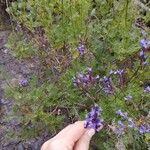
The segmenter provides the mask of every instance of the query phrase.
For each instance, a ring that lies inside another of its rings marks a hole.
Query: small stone
[[[17,146],[18,150],[24,150],[24,148],[22,144],[20,144]]]
[[[7,54],[8,53],[8,49],[4,49],[4,53]]]
[[[37,150],[39,149],[39,144],[37,140],[33,145],[34,149]]]

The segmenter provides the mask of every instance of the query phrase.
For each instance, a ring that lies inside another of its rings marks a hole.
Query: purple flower
[[[124,72],[124,70],[122,69],[118,69],[120,70],[117,70],[113,73],[116,74],[122,75]]]
[[[148,62],[146,61],[142,63],[143,66],[147,66],[148,64]]]
[[[148,57],[142,49],[139,54],[140,59],[143,66],[146,66],[148,64],[147,59]]]
[[[144,39],[143,38],[140,42],[141,47],[143,48],[147,48],[148,44],[147,46],[147,41]]]
[[[116,114],[120,116],[124,119],[128,119],[128,115],[127,112],[122,112],[121,110],[117,110],[119,111],[116,111]]]
[[[144,51],[142,49],[139,54],[140,57],[142,61],[146,61],[148,57],[149,56],[146,56]]]
[[[137,127],[136,126],[132,118],[128,118],[128,127],[133,128]]]
[[[114,94],[115,90],[114,92],[114,89],[111,77],[107,77],[105,76],[100,80],[101,82],[102,88],[105,93],[108,94]]]
[[[142,134],[146,133],[150,133],[150,126],[148,125],[141,125],[138,130],[139,130],[139,133]]]
[[[123,69],[119,69],[115,71],[112,71],[111,69],[110,74],[110,75],[114,75],[112,74],[117,75],[118,75],[119,85],[122,86],[124,85],[125,81],[125,75],[126,71]]]
[[[117,110],[116,113],[118,115],[122,114],[122,111],[121,110]]]
[[[140,52],[139,57],[140,55],[141,64],[144,66],[148,65],[147,58],[149,57],[145,55],[144,49],[146,49],[150,47],[150,40],[142,39],[140,42],[140,44],[142,48],[142,50]]]
[[[150,40],[142,39],[140,42],[141,47],[146,49],[150,47]]]
[[[129,101],[131,101],[133,97],[130,95],[126,95],[128,96],[124,97],[124,100]]]
[[[123,70],[125,69],[119,69],[115,71],[111,70],[109,73],[110,75],[113,74],[117,74],[121,75],[126,72]]]
[[[126,126],[121,122],[123,121],[118,121],[118,125],[115,131],[115,133],[119,136],[123,135],[125,132],[125,131]]]
[[[93,72],[92,68],[88,67],[90,68],[87,68],[89,74],[92,74]]]
[[[147,86],[144,90],[145,93],[150,93],[150,86]]]
[[[140,51],[139,55],[140,57],[144,57],[144,51],[142,51],[144,50]]]
[[[75,78],[74,76],[73,81],[74,86],[78,86],[80,84],[80,80]]]
[[[78,49],[79,52],[82,57],[85,53],[85,49],[86,49],[84,44],[82,43],[80,43]]]
[[[28,80],[27,79],[24,79],[20,80],[19,84],[23,87],[29,86],[28,85]]]
[[[77,76],[73,78],[73,84],[76,86],[84,88],[88,88],[92,86],[93,85],[98,82],[99,77],[98,74],[95,78],[93,75],[93,71],[92,68],[88,68],[87,71],[88,72],[84,74],[82,73],[77,74],[79,75],[75,75]]]
[[[98,105],[94,105],[96,106],[92,107],[91,111],[89,113],[86,118],[84,126],[86,128],[91,128],[96,129],[94,130],[98,132],[100,129],[102,125],[103,127],[103,120],[100,118],[99,118],[101,115],[102,110]]]

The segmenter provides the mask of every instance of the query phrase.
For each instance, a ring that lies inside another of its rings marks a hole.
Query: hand
[[[93,129],[85,129],[84,126],[84,121],[78,121],[73,124],[69,125],[66,127],[56,135],[56,136],[49,140],[44,143],[41,149],[42,150],[88,150],[89,148],[90,141],[92,137],[95,133],[95,130]]]

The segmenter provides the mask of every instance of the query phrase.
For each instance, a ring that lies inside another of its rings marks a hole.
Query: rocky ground
[[[8,99],[5,95],[5,87],[9,85],[10,84],[15,84],[22,78],[29,78],[31,75],[36,74],[35,64],[37,63],[35,59],[35,61],[20,61],[16,59],[11,55],[11,51],[4,46],[6,45],[8,36],[11,31],[0,31],[0,150],[36,150],[40,149],[41,145],[45,141],[49,138],[49,136],[48,132],[42,133],[44,134],[39,137],[35,138],[28,141],[18,141],[17,138],[10,138],[11,131],[15,130],[15,132],[19,132],[20,126],[20,122],[16,119],[7,119],[10,118],[13,114],[13,106],[15,102],[13,99]]]

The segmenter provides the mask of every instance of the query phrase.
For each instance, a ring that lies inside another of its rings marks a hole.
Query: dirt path
[[[44,141],[49,138],[49,136],[47,132],[43,133],[44,134],[40,137],[35,138],[28,141],[18,141],[16,137],[16,139],[10,139],[9,135],[13,129],[14,130],[19,133],[20,126],[20,122],[16,119],[12,119],[8,120],[7,118],[10,118],[13,114],[13,106],[15,102],[15,101],[11,99],[7,99],[4,95],[4,90],[8,83],[14,84],[19,80],[22,78],[30,78],[34,73],[34,76],[37,72],[36,71],[36,65],[35,67],[36,62],[32,61],[19,61],[12,56],[10,52],[5,46],[10,31],[0,31],[0,150],[36,150],[40,149],[41,146]]]

